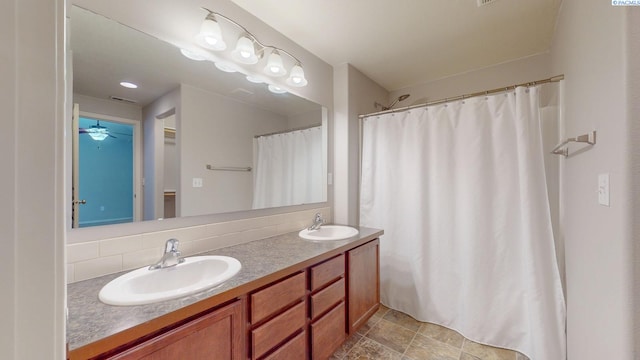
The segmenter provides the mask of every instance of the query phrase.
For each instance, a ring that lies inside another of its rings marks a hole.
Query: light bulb
[[[267,64],[264,70],[268,75],[275,76],[281,76],[286,75],[286,71],[283,65],[282,59],[278,51],[274,49],[269,56]]]
[[[200,45],[207,48],[212,50],[221,51],[226,49],[226,44],[223,39],[221,30],[220,26],[215,19],[211,13],[203,22],[201,26],[200,31],[196,37]]]
[[[235,49],[232,52],[232,58],[236,61],[240,63],[247,64],[256,64],[259,60],[255,52],[254,42],[246,36],[243,36],[238,39]]]
[[[292,85],[290,86],[301,87],[305,86],[309,83],[308,82],[305,77],[304,71],[300,63],[297,63],[291,70],[290,76],[287,80],[287,84]]]

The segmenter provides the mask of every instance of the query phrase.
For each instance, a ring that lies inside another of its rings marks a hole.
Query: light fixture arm
[[[267,49],[277,50],[278,52],[283,53],[287,55],[295,61],[296,65],[302,66],[302,62],[296,57],[287,51],[281,48],[271,45],[267,45],[258,40],[256,36],[243,26],[237,22],[230,18],[222,14],[215,12],[204,7],[201,7],[201,9],[206,11],[209,13],[207,17],[211,16],[215,20],[216,17],[222,18],[234,25],[246,33],[250,37],[252,41],[260,47],[257,52],[264,56],[264,50]]]

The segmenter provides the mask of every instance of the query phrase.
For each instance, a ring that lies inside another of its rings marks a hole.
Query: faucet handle
[[[322,215],[321,213],[316,213],[315,216],[315,220],[313,221],[318,222],[324,222],[324,218],[323,220]]]
[[[180,241],[174,238],[173,238],[168,240],[167,239],[165,246],[165,253],[175,252],[179,253],[178,246]]]

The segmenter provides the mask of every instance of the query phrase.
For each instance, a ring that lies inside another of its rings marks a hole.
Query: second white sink
[[[359,230],[352,227],[340,225],[323,225],[320,229],[316,230],[312,230],[304,229],[299,232],[299,236],[304,239],[318,241],[343,240],[357,235],[359,234]]]
[[[150,270],[146,267],[127,273],[113,280],[104,286],[99,293],[99,299],[103,302],[110,305],[138,305],[152,303],[190,295],[218,285],[228,280],[240,271],[241,265],[237,259],[225,256],[196,256],[185,258],[184,262],[175,266],[160,269]]]

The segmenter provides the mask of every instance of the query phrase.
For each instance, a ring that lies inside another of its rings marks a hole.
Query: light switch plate
[[[201,178],[193,178],[192,181],[192,185],[194,188],[198,188],[203,186],[203,179]]]
[[[609,207],[610,205],[610,195],[609,176],[608,172],[607,173],[599,174],[598,179],[598,204]]]

